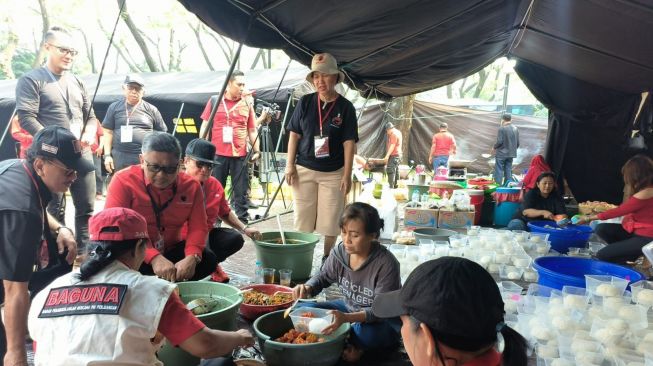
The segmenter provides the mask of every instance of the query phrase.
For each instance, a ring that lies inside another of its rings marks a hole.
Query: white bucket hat
[[[312,82],[313,72],[319,72],[330,75],[333,74],[338,74],[338,83],[344,81],[344,73],[338,69],[336,60],[331,54],[327,53],[320,53],[314,55],[312,59],[311,66],[311,70],[306,77],[306,81]]]

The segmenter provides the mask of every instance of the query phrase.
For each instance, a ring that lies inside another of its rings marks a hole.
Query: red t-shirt
[[[166,303],[157,329],[160,333],[164,335],[173,346],[177,346],[204,328],[206,326],[189,311],[178,295],[173,292]]]
[[[439,132],[434,135],[432,139],[431,156],[441,156],[450,155],[454,151],[456,144],[454,136],[448,132]]]
[[[205,202],[207,221],[207,230],[210,231],[213,227],[218,218],[225,218],[231,211],[230,207],[226,199],[226,196],[222,185],[215,177],[211,176],[209,178],[202,186]],[[182,237],[185,238],[187,234],[187,225],[184,225],[182,232]]]
[[[392,151],[390,152],[390,156],[400,156],[402,153],[402,137],[401,132],[396,129],[392,129],[389,135],[388,136],[388,140],[387,144],[388,148],[393,144],[395,145]]]
[[[158,189],[147,182],[141,165],[134,165],[117,172],[113,177],[108,189],[105,208],[116,207],[124,207],[133,209],[145,217],[148,225],[148,233],[150,240],[145,256],[145,262],[149,264],[154,257],[161,253],[151,245],[159,239],[159,232],[156,222],[156,217],[146,187],[149,187],[153,197],[161,207],[171,198],[170,204],[161,214],[161,224],[163,228],[164,251],[182,241],[181,229],[188,222],[188,232],[185,245],[185,255],[202,255],[208,233],[206,225],[206,211],[204,207],[204,198],[200,184],[183,172],[179,172],[176,181],[177,191],[173,198],[173,186],[163,189]]]
[[[640,236],[653,237],[653,198],[645,199],[639,199],[633,196],[631,196],[628,200],[621,205],[613,209],[597,214],[597,217],[601,220],[605,220],[622,216],[629,215],[633,222],[634,228],[633,233]],[[624,220],[624,224],[629,220]]]
[[[254,109],[243,99],[239,99],[234,101],[224,98],[224,103],[220,101],[218,108],[214,117],[214,121],[211,132],[211,141],[216,147],[216,155],[231,157],[241,157],[247,154],[248,129],[255,129]],[[223,137],[223,127],[228,126],[233,127],[233,138],[231,143],[225,143]],[[209,119],[212,107],[211,99],[210,98],[200,118],[205,121]],[[229,114],[225,113],[225,104]]]

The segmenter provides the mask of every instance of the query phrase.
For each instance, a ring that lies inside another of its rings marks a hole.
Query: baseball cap
[[[385,128],[386,130],[394,128],[394,126],[391,122],[387,122],[385,125]]]
[[[132,209],[121,207],[106,208],[89,219],[89,239],[95,241],[122,241],[134,239],[148,239],[147,223],[144,217],[140,214]]]
[[[71,131],[60,126],[48,126],[39,131],[34,137],[33,143],[30,149],[34,149],[37,156],[57,159],[68,168],[76,171],[80,175],[84,175],[95,170],[94,164],[90,161],[82,158],[82,149],[80,141],[73,135]]]
[[[498,287],[491,275],[482,267],[476,263],[465,258],[453,257],[443,257],[420,264],[409,276],[401,290],[378,294],[373,303],[372,310],[375,315],[382,318],[389,318],[408,314],[428,326],[436,339],[453,348],[465,351],[475,351],[496,341],[498,328],[503,324],[504,304]]]
[[[338,74],[338,83],[344,81],[344,73],[339,70],[338,68],[336,59],[329,53],[320,53],[314,55],[311,62],[311,71],[307,74],[306,79],[307,81],[312,82],[313,72],[320,72],[329,75],[334,74]]]
[[[124,84],[128,84],[133,83],[140,85],[142,87],[144,87],[144,82],[143,78],[139,75],[135,74],[128,74],[125,79]]]
[[[197,138],[190,141],[187,145],[185,151],[185,155],[195,160],[214,164],[216,163],[214,159],[215,155],[216,147],[210,142],[203,139]]]

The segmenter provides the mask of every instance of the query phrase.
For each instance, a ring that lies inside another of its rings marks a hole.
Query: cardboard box
[[[418,228],[436,228],[438,220],[438,214],[439,210],[435,209],[411,208],[404,208],[404,225],[407,230]]]
[[[475,213],[474,211],[467,211],[463,212],[459,211],[448,211],[440,210],[438,217],[438,228],[453,229],[461,228],[465,228],[473,225]]]

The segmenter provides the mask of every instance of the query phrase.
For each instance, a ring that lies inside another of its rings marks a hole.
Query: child
[[[396,290],[401,287],[399,263],[393,255],[377,241],[384,224],[376,209],[368,204],[357,202],[346,206],[339,222],[342,240],[331,252],[319,273],[304,284],[296,286],[293,290],[294,298],[303,298],[316,295],[333,283],[337,283],[344,298],[332,301],[313,303],[303,303],[302,306],[331,309],[334,317],[333,323],[325,329],[325,333],[329,333],[339,328],[341,324],[347,322],[352,323],[351,343],[343,350],[343,360],[354,362],[361,358],[364,351],[373,349],[380,350],[387,349],[397,346],[399,342],[399,323],[398,318],[387,320],[380,319],[371,312],[372,302],[378,294]]]

